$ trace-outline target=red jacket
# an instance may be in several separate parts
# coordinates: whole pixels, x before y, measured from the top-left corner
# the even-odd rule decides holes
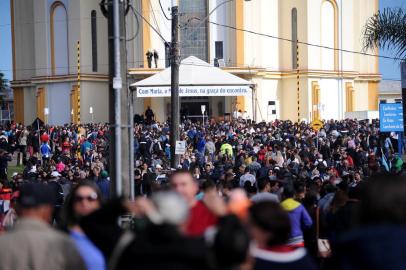
[[[186,226],[186,234],[189,236],[197,237],[202,236],[206,229],[212,226],[217,224],[217,217],[211,212],[210,211],[202,201],[198,201],[192,209],[190,210],[190,214],[189,219]]]

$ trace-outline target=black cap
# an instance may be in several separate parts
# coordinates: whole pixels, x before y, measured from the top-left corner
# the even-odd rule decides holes
[[[43,205],[52,205],[53,201],[52,191],[50,189],[47,185],[39,183],[28,183],[21,186],[20,190],[20,194],[18,198],[17,203],[23,208],[32,208],[37,207]]]

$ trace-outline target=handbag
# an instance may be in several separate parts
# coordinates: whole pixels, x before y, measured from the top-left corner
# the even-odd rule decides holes
[[[324,238],[320,238],[320,209],[321,208],[317,207],[316,214],[316,233],[317,243],[318,253],[318,257],[323,258],[327,258],[331,257],[331,248],[329,240]]]
[[[17,219],[17,214],[13,208],[10,208],[10,209],[5,216],[2,222],[2,227],[6,229],[10,229],[15,226],[14,225]]]

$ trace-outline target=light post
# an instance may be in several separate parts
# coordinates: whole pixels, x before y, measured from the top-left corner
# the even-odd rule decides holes
[[[205,122],[205,116],[206,106],[205,105],[201,105],[201,109],[203,121],[202,123],[204,126]]]
[[[49,108],[47,107],[44,108],[44,114],[45,118],[44,121],[45,119],[45,124],[48,124],[48,122]]]
[[[91,115],[92,123],[94,123],[94,116],[93,111],[93,107],[91,107],[89,108],[89,112]]]

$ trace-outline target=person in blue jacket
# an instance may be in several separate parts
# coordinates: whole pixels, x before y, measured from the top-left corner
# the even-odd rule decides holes
[[[51,148],[48,143],[47,141],[44,141],[41,146],[40,149],[41,154],[43,162],[44,165],[46,161],[50,159],[51,152],[52,154]]]
[[[290,238],[288,242],[289,245],[297,247],[304,247],[303,229],[309,229],[313,223],[311,218],[304,206],[299,202],[293,199],[294,193],[294,187],[291,185],[287,185],[284,187],[283,196],[284,200],[281,203],[282,208],[287,211],[290,219],[291,225],[291,231]]]

